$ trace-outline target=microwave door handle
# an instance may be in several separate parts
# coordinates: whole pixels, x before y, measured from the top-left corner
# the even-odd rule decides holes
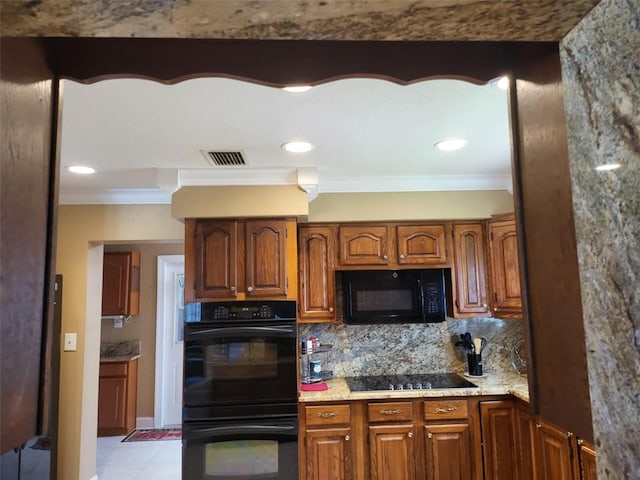
[[[297,428],[295,425],[285,426],[259,425],[244,425],[240,426],[237,425],[233,426],[225,426],[215,427],[197,428],[190,430],[187,435],[187,439],[194,438],[217,437],[231,435],[262,434],[297,435]]]
[[[277,336],[288,337],[295,334],[294,328],[291,326],[273,326],[269,327],[263,326],[253,326],[249,327],[230,327],[210,328],[194,330],[189,330],[188,336],[193,337],[203,336],[218,337],[224,337],[232,335],[244,335],[267,334],[273,336]]]
[[[425,302],[424,291],[421,281],[418,281],[418,288],[420,300],[421,313],[423,322],[427,322],[426,321]]]

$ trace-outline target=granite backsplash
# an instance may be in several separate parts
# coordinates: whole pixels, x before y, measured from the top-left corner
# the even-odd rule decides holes
[[[432,324],[359,325],[331,324],[300,324],[298,331],[300,340],[317,336],[321,343],[333,345],[327,356],[328,369],[332,369],[335,376],[375,375],[401,373],[451,372],[464,373],[466,357],[463,348],[454,346],[460,334],[469,331],[473,337],[483,337],[487,339],[487,345],[482,355],[485,372],[514,372],[512,348],[523,352],[524,344],[523,324],[521,320],[501,320],[492,318],[449,319],[445,322]]]

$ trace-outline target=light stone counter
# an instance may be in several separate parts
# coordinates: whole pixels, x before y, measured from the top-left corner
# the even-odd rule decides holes
[[[100,362],[104,363],[109,362],[121,362],[130,361],[141,357],[141,340],[123,340],[123,341],[107,342],[101,343],[100,352]]]
[[[461,396],[506,395],[512,395],[521,400],[528,402],[529,398],[528,386],[526,377],[512,373],[497,374],[493,373],[481,378],[466,378],[480,388],[466,388],[426,390],[380,391],[351,392],[344,378],[336,378],[326,381],[329,390],[317,392],[309,392],[303,391],[299,392],[299,402],[306,402],[340,401],[347,400],[379,399],[444,397]]]

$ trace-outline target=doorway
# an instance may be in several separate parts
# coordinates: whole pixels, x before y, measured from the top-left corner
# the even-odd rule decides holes
[[[184,255],[158,255],[157,260],[157,309],[156,342],[155,394],[154,427],[160,428],[182,424],[183,333],[184,317]]]

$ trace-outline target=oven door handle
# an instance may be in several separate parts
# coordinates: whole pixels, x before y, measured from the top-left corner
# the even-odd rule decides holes
[[[246,425],[240,426],[230,426],[210,427],[189,429],[187,436],[186,434],[187,439],[192,438],[214,437],[219,436],[255,434],[272,434],[297,436],[297,426],[293,425],[289,426],[255,425]]]
[[[295,336],[295,330],[293,326],[237,326],[235,327],[226,327],[198,329],[186,329],[187,335],[191,337],[204,336],[204,335],[212,337],[226,337],[232,335],[240,335],[247,336],[259,334],[267,334],[271,336],[277,336],[286,337]]]

